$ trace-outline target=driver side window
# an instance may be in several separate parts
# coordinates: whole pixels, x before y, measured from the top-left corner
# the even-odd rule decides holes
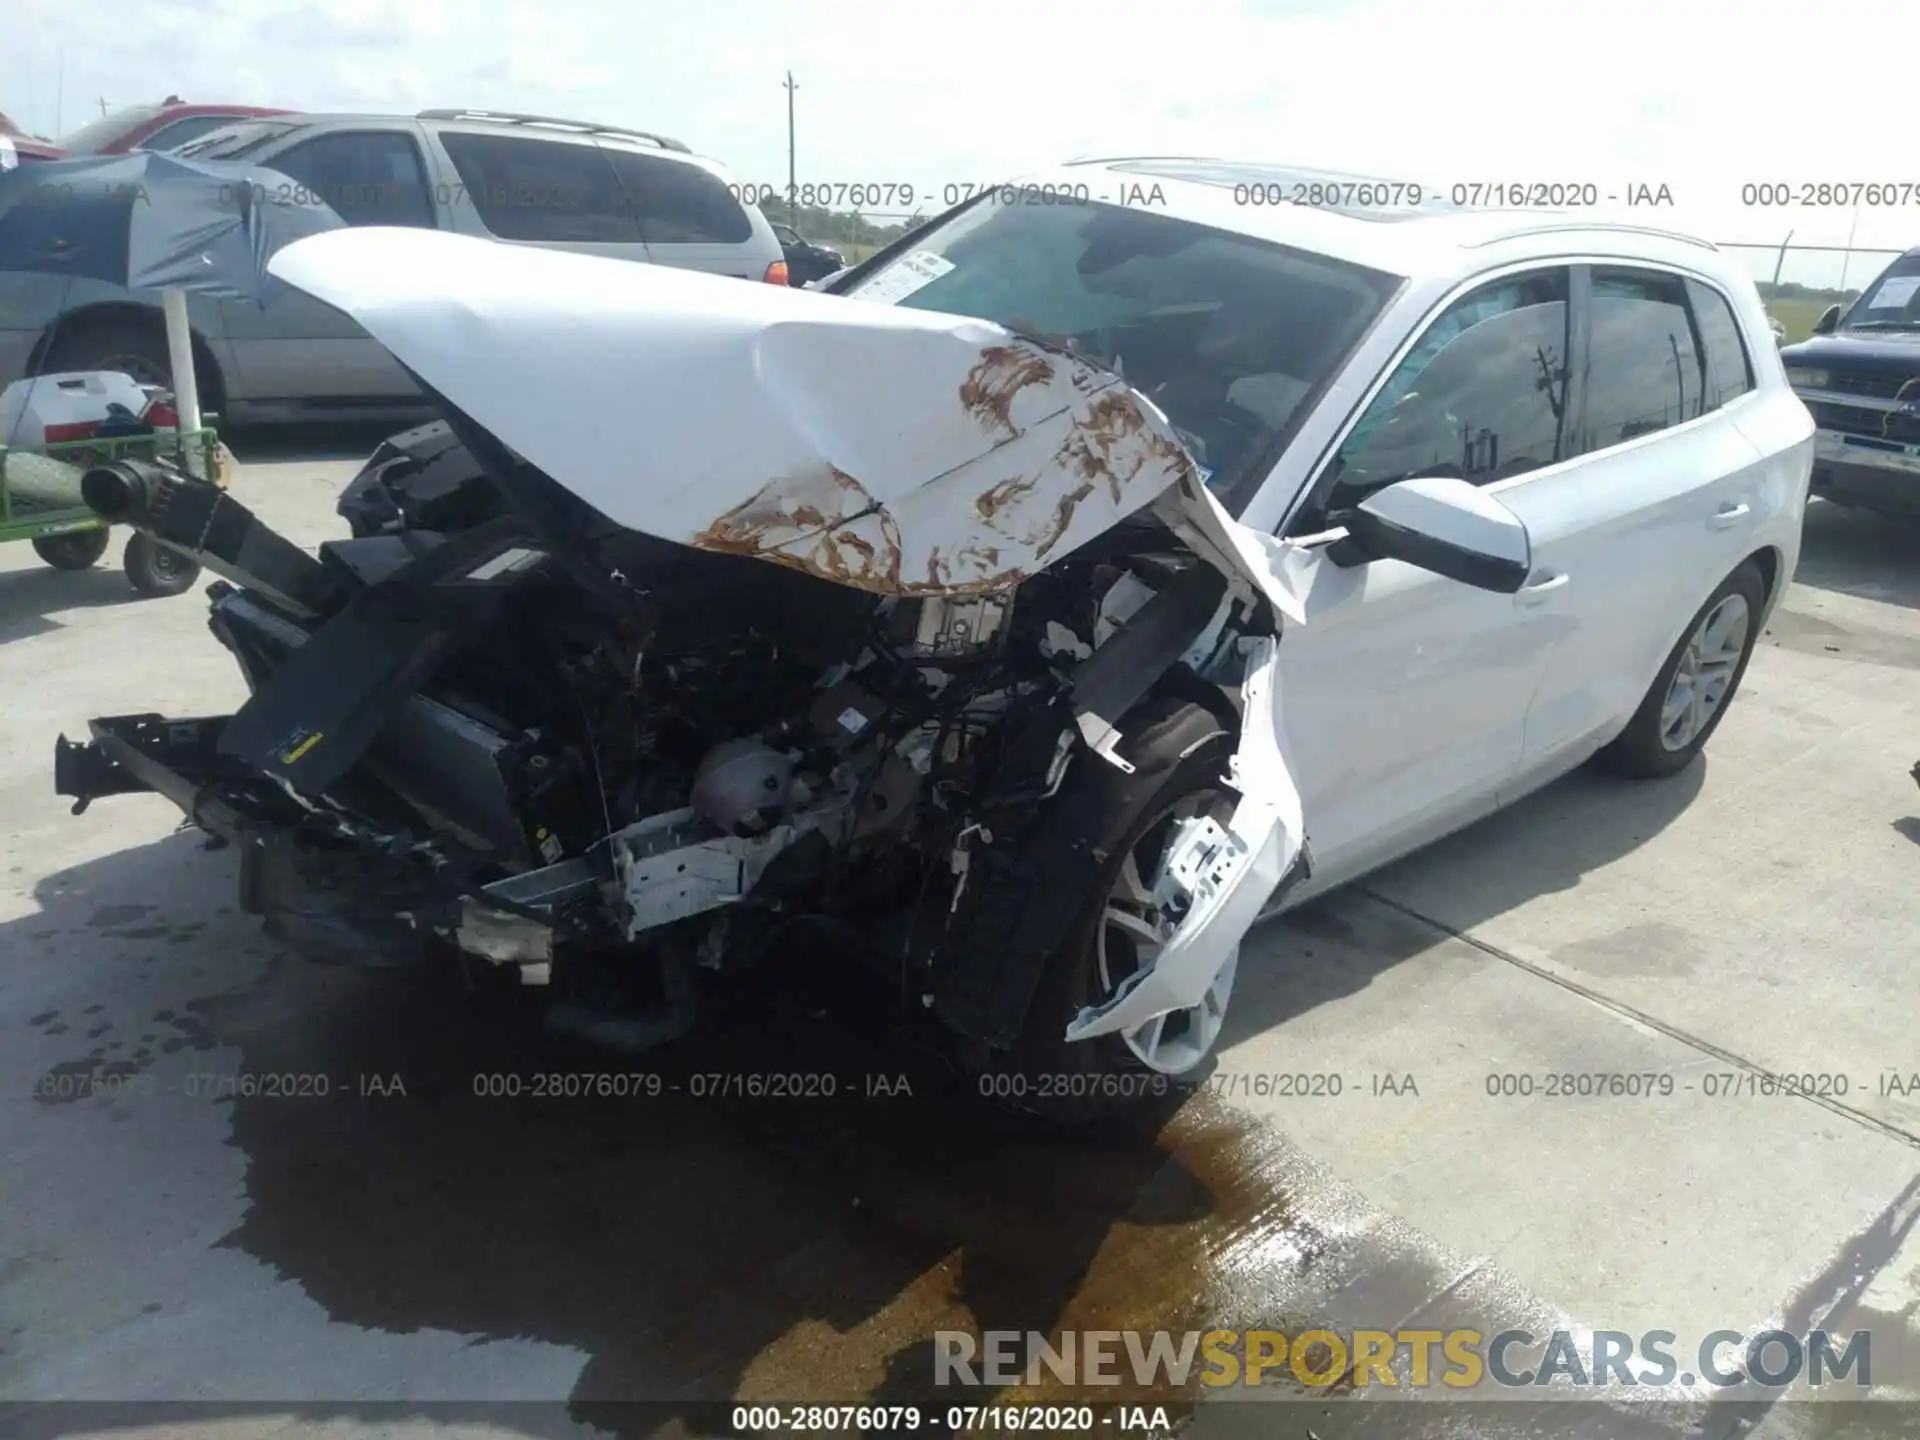
[[[1452,476],[1482,485],[1554,463],[1567,455],[1565,428],[1569,311],[1567,270],[1555,269],[1502,279],[1479,288],[1453,304],[1434,321],[1394,371],[1335,454],[1322,507],[1328,517],[1351,507],[1377,489],[1416,476]]]

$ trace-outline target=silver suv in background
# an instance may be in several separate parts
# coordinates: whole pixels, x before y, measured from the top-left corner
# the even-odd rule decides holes
[[[725,168],[666,135],[545,117],[462,110],[428,110],[415,116],[293,115],[236,122],[180,148],[180,154],[265,165],[333,207],[348,224],[434,228],[518,244],[656,263],[783,285],[788,280],[782,247],[761,211],[745,204]],[[203,406],[232,421],[359,418],[419,411],[424,397],[394,359],[341,312],[291,291],[262,306],[189,298]],[[158,293],[4,270],[4,237],[0,237],[0,386],[27,374],[96,369],[122,370],[143,381],[167,384],[168,366]]]

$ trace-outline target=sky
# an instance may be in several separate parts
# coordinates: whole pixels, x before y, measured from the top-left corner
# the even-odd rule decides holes
[[[1781,243],[1859,247],[1846,276],[1856,286],[1890,258],[1863,249],[1920,245],[1920,156],[1912,149],[1912,70],[1920,19],[1914,0],[1775,0],[1771,7],[1706,0],[1609,0],[1604,6],[1501,0],[970,0],[966,5],[882,4],[875,0],[708,0],[670,5],[619,0],[301,0],[9,0],[8,42],[0,48],[0,110],[38,134],[70,130],[112,107],[165,97],[388,113],[451,106],[527,111],[663,131],[724,162],[742,182],[786,186],[786,72],[795,75],[797,173],[802,184],[910,186],[931,213],[954,186],[987,184],[1085,154],[1224,155],[1419,181],[1422,185],[1592,183],[1603,197],[1665,186],[1673,204],[1635,209],[1634,217],[1734,244],[1764,279]],[[1743,186],[1885,185],[1899,204],[1765,205]],[[1828,285],[1840,277],[1841,257],[1791,252],[1782,278]]]

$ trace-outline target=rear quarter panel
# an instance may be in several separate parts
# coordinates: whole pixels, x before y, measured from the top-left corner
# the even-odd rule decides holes
[[[1764,617],[1771,614],[1795,573],[1814,456],[1816,428],[1812,415],[1788,384],[1778,347],[1772,341],[1763,304],[1751,280],[1725,286],[1734,303],[1754,367],[1758,396],[1732,412],[1735,425],[1759,453],[1757,493],[1759,514],[1753,537],[1775,548],[1780,558],[1777,577]]]

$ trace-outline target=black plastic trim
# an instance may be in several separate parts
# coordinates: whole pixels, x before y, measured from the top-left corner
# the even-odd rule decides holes
[[[1497,593],[1514,594],[1523,587],[1531,570],[1530,560],[1516,562],[1460,548],[1383,518],[1361,507],[1349,513],[1345,521],[1351,539],[1374,559],[1391,558],[1475,587]]]

